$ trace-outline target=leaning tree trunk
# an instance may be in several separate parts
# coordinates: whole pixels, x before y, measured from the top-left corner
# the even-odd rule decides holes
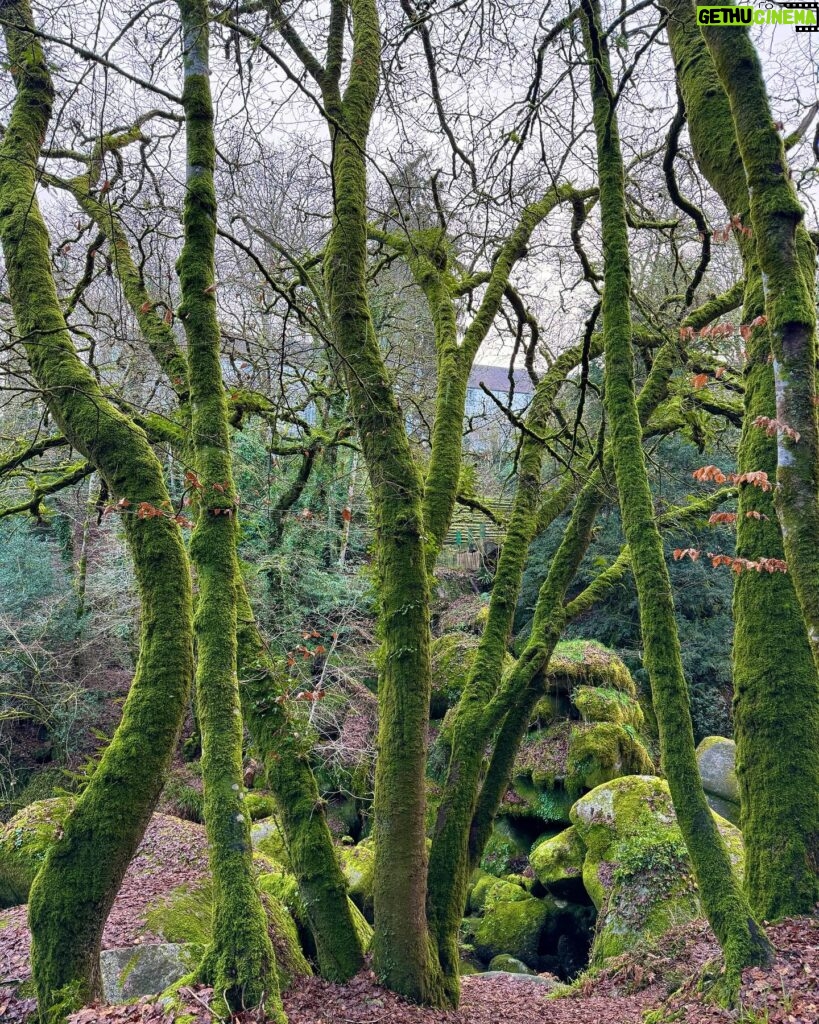
[[[197,519],[191,543],[191,557],[197,572],[198,594],[194,624],[197,649],[196,686],[197,710],[202,736],[202,765],[205,821],[214,894],[213,937],[200,969],[230,1012],[264,1006],[278,1020],[285,1020],[278,989],[274,954],[267,928],[267,918],[254,880],[249,818],[243,805],[242,753],[243,731],[237,671],[237,606],[241,584],[237,556],[236,493],[233,479],[227,406],[220,360],[220,337],[215,298],[216,198],[214,184],[215,145],[209,77],[208,9],[205,0],[179,0],[183,40],[184,87],[183,94],[187,144],[183,247],[177,264],[182,296],[180,312],[187,338],[191,413],[190,449],[196,471],[191,480],[197,493]]]
[[[49,239],[36,197],[36,167],[52,111],[53,89],[44,55],[34,32],[28,0],[4,4],[4,28],[17,95],[0,149],[0,231],[15,318],[34,376],[66,438],[95,464],[112,494],[123,501],[125,528],[141,599],[142,623],[139,660],[119,727],[33,885],[28,915],[32,931],[32,966],[42,1021],[55,1021],[100,994],[98,956],[104,923],[158,798],[184,716],[192,674],[192,622],[188,565],[177,525],[164,515],[139,518],[133,513],[141,502],[162,510],[168,498],[160,467],[143,432],[110,404],[75,351],[65,325],[51,270]]]
[[[589,543],[595,516],[601,501],[602,474],[598,469],[591,472],[575,501],[572,516],[538,597],[531,635],[513,671],[502,680],[502,666],[529,544],[535,533],[562,512],[577,486],[571,481],[558,487],[544,505],[540,503],[540,469],[544,448],[537,435],[545,429],[553,398],[569,370],[582,360],[584,344],[564,352],[537,387],[519,460],[519,481],[508,533],[494,583],[488,622],[453,725],[453,746],[433,841],[428,901],[449,997],[455,1004],[459,996],[457,934],[464,907],[468,880],[481,855],[533,708],[542,691],[542,679],[565,621],[563,599]],[[668,395],[668,382],[678,361],[677,341],[666,343],[655,358],[638,403],[642,423]],[[483,766],[485,745],[494,735],[493,750],[485,772]],[[593,337],[588,352],[593,358],[601,353],[600,340]]]
[[[745,886],[753,911],[761,920],[811,912],[819,897],[819,695],[819,683],[791,575],[747,572],[737,577],[734,587],[734,639],[733,648],[734,722],[745,847]],[[697,23],[692,0],[669,0],[668,35],[697,164],[732,216],[738,215],[743,226],[749,223],[748,188],[727,97]],[[744,386],[744,418],[738,456],[739,473],[765,471],[772,480],[777,468],[777,444],[753,422],[759,417],[776,417],[775,387],[767,330],[758,327],[748,338]],[[755,561],[762,557],[784,558],[783,541],[772,494],[747,484],[740,487],[737,527],[737,555]],[[764,297],[754,238],[737,233],[745,277],[744,324],[749,324],[764,312]],[[777,643],[759,643],[762,636],[776,636]]]
[[[428,913],[445,979],[447,999],[452,1006],[458,1003],[460,989],[458,964],[457,933],[464,907],[469,875],[469,833],[479,789],[486,745],[492,734],[487,728],[486,709],[499,684],[530,543],[536,532],[541,501],[541,470],[545,449],[537,435],[547,427],[552,401],[567,372],[576,365],[582,355],[582,346],[563,354],[539,384],[527,420],[528,432],[523,440],[518,461],[518,480],[513,508],[492,589],[488,618],[462,697],[458,704],[453,725],[453,745],[434,832],[429,871]],[[554,502],[554,516],[562,512],[574,489],[569,485],[558,489],[559,498]]]
[[[589,61],[597,153],[604,262],[603,324],[605,359],[605,405],[613,449],[615,472],[625,537],[630,548],[640,611],[644,652],[660,734],[661,757],[680,827],[689,852],[705,911],[724,952],[728,994],[738,985],[741,968],[770,961],[771,947],[751,916],[750,908],[732,872],[731,863],[706,800],[698,773],[686,683],[682,666],[670,581],[646,472],[635,392],[630,307],[631,292],[629,246],[625,201],[625,185],[607,43],[601,31],[598,0],[581,0],[585,43]]]
[[[266,649],[256,623],[243,586],[238,596],[238,656],[243,713],[254,743],[263,762],[269,786],[273,793],[287,844],[289,861],[297,881],[316,945],[319,970],[329,980],[346,981],[363,966],[363,953],[347,894],[345,880],[338,861],[310,760],[311,748],[308,736],[299,736],[284,707],[287,687]]]

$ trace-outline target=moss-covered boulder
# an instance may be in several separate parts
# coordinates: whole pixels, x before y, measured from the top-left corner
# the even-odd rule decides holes
[[[492,959],[488,965],[489,972],[501,972],[505,973],[535,975],[535,972],[520,960],[507,954],[500,954]]]
[[[254,822],[251,826],[251,840],[254,850],[261,854],[269,860],[284,867],[289,869],[289,858],[285,838],[276,820],[270,816]]]
[[[250,792],[246,794],[244,807],[247,813],[252,821],[256,821],[269,818],[276,813],[276,809],[275,802],[272,796],[254,792]]]
[[[567,719],[556,719],[544,728],[532,730],[524,739],[515,761],[511,786],[501,807],[501,813],[511,817],[534,816],[546,823],[569,823],[569,810],[578,796],[600,784],[622,775],[651,773],[655,768],[643,737],[632,725],[610,721],[590,722]]]
[[[508,818],[537,818],[546,825],[568,825],[570,807],[580,794],[621,775],[652,773],[654,769],[648,741],[644,732],[645,720],[635,684],[624,662],[612,651],[592,640],[571,640],[558,643],[544,679],[546,694],[536,705],[529,728],[516,757],[510,786],[500,806],[500,814]]]
[[[75,797],[65,796],[31,802],[0,828],[0,908],[8,907],[27,902],[29,890],[35,876],[42,864],[49,849],[61,836],[63,826],[75,802]]]
[[[558,642],[547,669],[547,688],[553,692],[569,693],[581,686],[588,685],[597,688],[615,689],[636,699],[637,693],[635,683],[626,665],[614,652],[597,641],[581,638]]]
[[[710,736],[703,739],[697,748],[696,755],[700,775],[709,805],[720,815],[736,825],[740,819],[740,794],[735,765],[736,755],[736,747],[733,740],[718,736]]]
[[[486,900],[486,896],[490,887],[494,884],[497,879],[494,875],[484,872],[479,868],[468,894],[467,906],[470,911],[477,914],[483,911]]]
[[[642,709],[637,699],[628,692],[611,687],[582,685],[572,691],[571,700],[585,722],[605,722],[629,726],[636,730],[642,729],[645,720]]]
[[[337,848],[337,854],[347,883],[349,896],[369,920],[372,916],[373,904],[374,870],[375,850],[373,840],[367,838],[356,845],[344,845]]]
[[[479,640],[477,636],[457,631],[444,634],[433,640],[430,648],[431,662],[431,686],[430,717],[434,719],[442,718],[445,714],[459,699],[473,663]]]
[[[496,823],[483,851],[479,867],[484,871],[498,878],[521,871],[526,868],[528,845],[513,833],[512,829],[506,821],[499,819]]]
[[[676,819],[667,783],[653,776],[627,776],[610,781],[586,794],[573,807],[571,817],[577,834],[586,850],[582,875],[585,888],[598,911],[598,924],[592,952],[592,962],[599,963],[632,947],[640,940],[658,938],[674,926],[699,916],[702,912],[688,856]],[[718,818],[717,822],[738,874],[742,869],[743,850],[740,832],[727,821]]]
[[[565,789],[571,795],[576,796],[619,776],[651,773],[655,767],[643,742],[632,727],[609,721],[579,724],[571,729],[566,767]]]
[[[431,684],[430,718],[436,720],[444,717],[447,711],[457,703],[462,693],[473,664],[480,641],[479,636],[459,631],[445,633],[433,640],[430,648],[431,660]],[[515,659],[507,652],[504,657],[503,671],[507,672],[515,665]]]
[[[577,829],[572,826],[553,837],[545,839],[534,846],[530,854],[529,860],[537,878],[553,895],[568,898],[582,896],[583,888],[582,878],[586,849]]]
[[[483,904],[483,914],[489,913],[500,903],[516,902],[528,898],[529,894],[523,885],[506,879],[495,879],[492,885],[488,887]]]
[[[308,956],[315,960],[316,949],[306,909],[294,876],[280,868],[259,875],[258,884],[263,893],[269,894],[277,899],[287,910],[296,924],[301,947]],[[359,908],[348,898],[349,906],[355,928],[364,951],[369,950],[373,935],[373,929]]]
[[[488,963],[499,954],[509,954],[535,970],[538,966],[541,935],[554,911],[554,904],[550,899],[535,899],[523,889],[511,883],[500,880],[488,890],[483,916],[474,931],[474,949],[483,962]]]
[[[201,953],[201,947],[190,947],[176,943],[146,944],[102,951],[100,955],[100,970],[103,998],[107,1003],[118,1004],[161,993],[193,970]]]

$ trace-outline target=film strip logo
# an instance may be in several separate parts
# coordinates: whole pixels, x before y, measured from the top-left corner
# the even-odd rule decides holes
[[[725,27],[775,26],[780,25],[788,26],[799,32],[819,32],[819,0],[804,2],[800,0],[757,0],[752,4],[737,4],[727,7],[714,3],[696,6],[697,23],[703,25],[719,25]]]
[[[802,2],[792,2],[790,0],[782,5],[785,9],[798,10],[812,10],[814,13],[814,19],[815,24],[797,24],[793,26],[796,32],[806,32],[819,33],[819,2],[810,3]],[[761,4],[758,6],[767,6],[767,4]]]

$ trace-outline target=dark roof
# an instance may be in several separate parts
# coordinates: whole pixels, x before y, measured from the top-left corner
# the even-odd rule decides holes
[[[510,387],[508,366],[474,365],[471,371],[468,382],[468,388],[477,390],[482,382],[491,392],[498,394],[508,394]],[[534,387],[527,371],[523,368],[515,368],[514,373],[514,390],[516,394],[530,394],[534,392]]]

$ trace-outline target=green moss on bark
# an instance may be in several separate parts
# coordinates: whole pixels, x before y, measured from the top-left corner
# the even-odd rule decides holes
[[[819,685],[791,575],[743,573],[736,580],[734,594],[735,631],[733,648],[734,718],[746,848],[746,889],[754,912],[763,919],[810,912],[819,895],[819,775]],[[728,98],[696,22],[692,0],[674,0],[666,5],[669,11],[668,34],[697,163],[732,215],[737,213],[744,224],[750,224],[748,187]],[[743,427],[738,458],[739,473],[762,470],[773,480],[777,465],[776,441],[752,424],[758,416],[776,417],[775,387],[769,340],[764,330],[755,330],[747,341]],[[747,485],[740,488],[736,554],[743,558],[784,557],[783,542],[772,495]],[[765,299],[754,238],[739,240],[746,282],[742,321],[748,324],[765,311]],[[777,644],[759,642],[766,634],[777,637]]]
[[[263,1005],[276,1020],[285,1020],[280,1000],[275,959],[262,903],[254,879],[249,815],[245,812],[242,773],[242,726],[237,669],[237,609],[240,580],[236,548],[236,494],[232,476],[227,406],[220,363],[220,337],[215,298],[216,201],[214,183],[215,144],[209,78],[208,8],[204,0],[179,0],[183,38],[183,103],[186,127],[186,185],[183,218],[185,240],[177,266],[182,295],[181,313],[187,338],[191,405],[191,453],[198,476],[197,520],[191,543],[191,557],[196,569],[199,587],[195,623],[197,646],[196,692],[198,719],[201,730],[205,820],[213,888],[213,935],[200,970],[232,1012]]]
[[[776,501],[789,568],[806,623],[815,661],[819,668],[819,537],[819,434],[814,397],[816,393],[816,313],[815,292],[816,250],[804,224],[804,211],[790,176],[782,138],[775,126],[759,59],[745,27],[732,32],[703,25],[701,29],[728,100],[747,182],[754,242],[762,278],[768,334],[773,355],[777,421],[798,433],[798,438],[779,429],[777,443]]]
[[[482,779],[485,743],[503,715],[488,714],[488,706],[500,685],[522,576],[530,543],[538,528],[561,513],[574,492],[574,486],[559,487],[544,517],[540,481],[544,448],[535,438],[547,424],[553,401],[567,373],[582,360],[582,345],[563,354],[540,382],[526,421],[533,434],[524,436],[518,460],[518,478],[513,507],[493,585],[487,620],[462,697],[455,711],[449,732],[452,737],[452,747],[434,834],[429,869],[429,912],[447,985],[447,999],[456,1006],[459,996],[459,960],[457,937],[471,872],[491,831],[491,821],[498,803],[480,819],[486,823],[479,842],[470,837]],[[499,768],[494,776],[498,802],[502,794],[501,779],[505,766],[507,774],[528,721],[528,716],[509,726],[509,736],[502,731],[496,744],[510,757],[509,764]],[[506,693],[521,692],[514,689],[538,664],[536,656],[528,658]],[[534,688],[527,703],[529,713],[540,692]]]
[[[382,643],[379,683],[379,757],[376,770],[374,803],[377,834],[374,892],[376,927],[373,945],[375,969],[389,987],[418,1002],[440,1003],[442,998],[437,961],[426,923],[425,763],[430,687],[429,640],[429,601],[422,499],[422,483],[408,444],[402,413],[393,392],[373,328],[367,294],[367,216],[366,143],[379,84],[381,42],[377,10],[373,0],[351,0],[353,51],[347,87],[341,96],[337,73],[321,75],[325,104],[342,129],[332,128],[333,222],[325,254],[325,273],[334,341],[341,355],[353,413],[372,487],[375,511],[380,634]]]
[[[63,838],[51,851],[31,890],[29,913],[32,935],[32,965],[42,1021],[55,1020],[99,994],[98,955],[103,926],[124,874],[156,802],[184,714],[192,673],[190,588],[187,561],[177,526],[165,517],[142,519],[126,514],[125,526],[143,608],[140,657],[120,726],[65,827]],[[41,48],[35,34],[27,1],[6,5],[4,27],[17,95],[0,151],[0,230],[15,318],[33,373],[65,437],[98,468],[112,495],[161,507],[168,499],[160,468],[143,432],[111,406],[76,353],[66,329],[51,270],[48,232],[40,213],[35,190],[36,166],[51,114],[53,88]]]
[[[584,37],[589,61],[600,192],[605,286],[602,309],[605,346],[605,407],[612,436],[615,471],[624,531],[631,553],[641,617],[645,662],[651,682],[654,707],[659,727],[663,768],[667,776],[681,830],[693,864],[705,910],[724,952],[730,985],[738,985],[740,969],[750,964],[768,962],[772,951],[752,917],[748,904],[731,872],[730,860],[706,801],[697,770],[694,741],[670,585],[660,534],[656,522],[641,443],[641,431],[634,388],[630,306],[631,292],[629,246],[625,204],[624,178],[607,45],[601,31],[599,4],[594,0],[582,0]]]

